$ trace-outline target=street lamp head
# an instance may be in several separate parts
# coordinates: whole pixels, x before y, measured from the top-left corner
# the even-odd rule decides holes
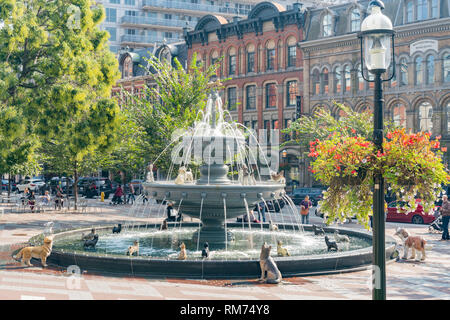
[[[373,73],[383,73],[389,68],[392,59],[391,55],[391,51],[393,47],[393,38],[394,32],[391,20],[381,12],[385,5],[379,0],[374,0],[369,3],[370,15],[365,18],[361,25],[361,31],[358,36],[361,38],[361,53],[364,57],[364,61],[368,70]]]

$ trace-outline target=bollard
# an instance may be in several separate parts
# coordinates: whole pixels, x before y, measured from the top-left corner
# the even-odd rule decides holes
[[[104,202],[105,194],[104,192],[101,192],[101,202]]]

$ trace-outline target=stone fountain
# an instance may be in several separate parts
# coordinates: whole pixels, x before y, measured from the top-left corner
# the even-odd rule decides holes
[[[225,163],[227,159],[238,157],[244,152],[245,139],[241,133],[236,130],[230,130],[229,125],[224,125],[223,112],[221,108],[220,98],[217,93],[212,93],[209,98],[206,113],[187,140],[189,145],[193,148],[201,146],[202,162],[200,166],[200,177],[192,183],[177,184],[173,181],[159,181],[142,183],[145,189],[151,197],[159,201],[170,201],[181,206],[183,215],[201,219],[202,224],[199,233],[194,234],[195,239],[199,237],[201,242],[208,242],[216,247],[225,246],[226,242],[233,239],[232,233],[226,230],[226,220],[240,216],[247,215],[249,209],[253,208],[254,204],[265,201],[280,199],[285,195],[284,185],[274,181],[259,181],[253,185],[244,185],[239,182],[231,181],[228,176],[229,168]]]

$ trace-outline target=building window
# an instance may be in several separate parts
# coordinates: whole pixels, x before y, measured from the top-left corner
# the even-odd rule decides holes
[[[172,14],[164,14],[164,19],[166,19],[171,20],[172,18]]]
[[[236,71],[236,56],[234,55],[230,55],[229,58],[229,70],[228,74],[231,75],[235,75]]]
[[[428,18],[428,5],[427,1],[429,0],[417,0],[417,7],[416,5],[417,11],[416,9],[417,15],[417,20],[424,20]]]
[[[276,100],[276,85],[275,83],[271,83],[266,85],[266,108],[268,109],[272,108],[276,108],[277,105]]]
[[[251,125],[253,130],[259,129],[258,128],[258,121],[256,120],[252,120]]]
[[[164,37],[167,39],[172,39],[173,37],[173,33],[171,32],[164,32]]]
[[[450,100],[447,104],[446,108],[447,120],[447,132],[450,132]]]
[[[401,127],[406,128],[406,107],[402,104],[398,103],[393,109],[393,120],[394,124]]]
[[[448,53],[444,56],[443,63],[443,81],[446,82],[450,82],[450,53]]]
[[[287,51],[288,51],[287,67],[295,67],[296,65],[296,46],[289,46]]]
[[[421,85],[423,82],[423,66],[422,61],[423,61],[422,57],[418,56],[415,60],[415,84],[417,85]]]
[[[133,75],[133,65],[131,56],[128,56],[124,59],[123,64],[122,78],[126,78],[134,76]]]
[[[330,14],[328,14],[324,16],[322,20],[322,28],[323,26],[322,36],[325,37],[331,36],[332,26],[332,18]]]
[[[428,55],[427,58],[426,62],[427,66],[426,69],[427,75],[426,80],[427,78],[427,84],[433,84],[434,82],[434,67],[435,65],[434,60],[434,56],[432,55]]]
[[[354,9],[351,14],[351,32],[359,31],[360,29],[361,22],[360,17],[360,13],[358,9]]]
[[[312,94],[314,95],[319,94],[320,90],[320,74],[318,70],[317,69],[313,72],[312,77]]]
[[[349,65],[346,65],[344,69],[344,92],[350,92],[351,90],[351,69]]]
[[[228,110],[232,111],[236,110],[237,103],[236,88],[237,87],[232,87],[227,89],[228,103]]]
[[[247,72],[255,72],[255,53],[253,52],[248,52],[247,55]]]
[[[126,16],[138,16],[138,12],[133,10],[126,10],[125,13]]]
[[[266,70],[274,70],[275,66],[275,49],[267,49],[267,59]]]
[[[270,120],[264,120],[264,129],[269,130],[270,130]]]
[[[110,38],[109,41],[117,41],[117,29],[112,27],[105,27],[106,31],[110,34]]]
[[[256,86],[254,85],[250,85],[246,87],[246,109],[249,110],[255,110],[256,108]]]
[[[358,91],[362,91],[364,90],[365,82],[362,76],[361,71],[362,73],[361,66],[359,63],[357,70],[357,75]],[[369,76],[370,78],[370,73]]]
[[[288,81],[286,86],[287,96],[287,106],[289,107],[296,106],[296,97],[298,94],[298,82],[295,80],[291,81]]]
[[[120,0],[110,0],[109,3],[114,4],[120,4]]]
[[[401,58],[403,59],[400,59],[399,67],[400,71],[400,86],[404,86],[408,85],[408,66],[406,58]]]
[[[127,5],[134,6],[135,4],[135,0],[125,0],[125,5]]]
[[[321,92],[323,94],[328,94],[329,90],[329,72],[327,68],[324,68],[322,72]]]
[[[341,93],[342,87],[342,71],[340,66],[339,66],[335,68],[334,73],[334,89],[333,87],[334,93]]]
[[[439,15],[438,10],[438,0],[431,0],[431,18],[438,18]]]
[[[106,8],[106,22],[112,22],[116,23],[117,21],[117,9],[111,8]]]
[[[413,22],[414,18],[413,5],[414,7],[413,1],[409,1],[406,6],[406,22],[408,23]]]
[[[422,131],[431,132],[432,130],[433,125],[432,120],[432,114],[433,112],[431,104],[428,102],[423,102],[419,107],[419,130]]]

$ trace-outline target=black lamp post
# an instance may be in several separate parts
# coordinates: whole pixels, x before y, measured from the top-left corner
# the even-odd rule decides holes
[[[383,138],[383,108],[384,102],[382,88],[382,82],[391,80],[395,74],[394,47],[394,32],[391,20],[380,11],[384,8],[384,4],[379,0],[374,0],[369,3],[370,15],[361,23],[361,31],[358,36],[360,38],[361,52],[361,73],[363,78],[369,82],[374,82],[375,86],[374,91],[374,129],[373,138],[376,148],[375,152],[383,152],[382,146]],[[373,277],[372,299],[376,300],[386,300],[386,278],[385,229],[384,186],[384,179],[381,172],[375,172],[374,177],[373,212],[373,262],[374,268],[372,277]],[[391,64],[393,65],[392,74],[388,79],[382,79],[382,74],[386,72]],[[374,80],[367,79],[364,75],[364,62],[368,71],[374,75]]]

